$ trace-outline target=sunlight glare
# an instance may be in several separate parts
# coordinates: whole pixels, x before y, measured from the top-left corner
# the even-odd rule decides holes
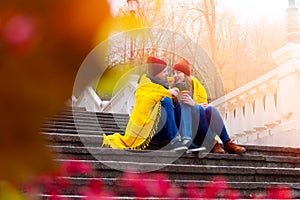
[[[264,18],[270,20],[276,20],[278,19],[286,16],[286,10],[288,6],[288,0],[275,0],[277,1],[271,0],[220,0],[218,4],[223,5],[227,8],[228,8],[234,12],[239,16],[245,19],[246,20],[255,20],[259,18]]]

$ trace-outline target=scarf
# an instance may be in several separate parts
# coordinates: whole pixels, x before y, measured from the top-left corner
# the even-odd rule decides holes
[[[124,136],[118,133],[114,133],[113,135],[108,135],[104,134],[103,142],[102,147],[110,148],[129,149],[145,149],[149,144],[152,138],[155,134],[157,130],[161,115],[161,103],[160,101],[166,97],[171,97],[170,91],[163,86],[159,84],[154,83],[145,75],[143,75],[140,80],[140,83],[136,91],[135,98],[136,96],[136,102],[133,111],[126,128]]]
[[[168,80],[162,80],[156,77],[149,74],[146,76],[151,79],[150,80],[154,83],[156,83],[163,86],[168,89],[169,88],[169,84]]]

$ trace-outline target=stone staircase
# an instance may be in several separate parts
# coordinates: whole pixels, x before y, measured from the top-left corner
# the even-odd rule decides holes
[[[111,191],[118,191],[119,188],[118,183],[123,174],[122,170],[132,170],[140,172],[149,171],[157,171],[162,172],[168,176],[171,181],[184,188],[187,183],[196,183],[201,187],[210,181],[215,177],[221,175],[226,178],[231,189],[238,189],[244,198],[250,198],[253,194],[262,193],[269,187],[284,184],[288,185],[293,189],[295,198],[300,198],[300,148],[291,148],[264,146],[254,146],[246,145],[247,151],[244,155],[220,154],[206,154],[186,153],[182,155],[174,152],[164,151],[152,151],[148,150],[140,151],[126,151],[101,148],[103,133],[111,134],[116,132],[123,133],[126,127],[129,116],[124,114],[100,113],[89,112],[79,109],[72,110],[69,108],[58,115],[49,117],[41,129],[41,133],[45,135],[45,137],[49,144],[49,148],[57,154],[57,162],[69,161],[90,163],[99,173],[102,178],[98,178],[106,183]],[[72,180],[73,184],[72,188],[64,192],[65,196],[80,200],[83,196],[78,196],[78,188],[87,183],[91,178],[83,176],[81,177],[61,177],[64,179]],[[117,199],[131,199],[125,195]]]

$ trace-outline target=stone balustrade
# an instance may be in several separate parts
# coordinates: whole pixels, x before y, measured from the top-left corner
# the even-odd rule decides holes
[[[246,143],[250,141],[258,140],[263,137],[268,136],[273,136],[272,141],[263,140],[262,144],[266,144],[267,142],[271,145],[297,146],[297,141],[300,141],[300,104],[298,103],[300,98],[300,44],[288,43],[285,46],[273,53],[273,58],[277,65],[277,68],[246,84],[241,87],[210,103],[210,105],[215,106],[220,111],[224,118],[226,126],[232,136],[238,140],[241,138],[247,138],[239,142]],[[249,140],[250,134],[253,137]]]
[[[129,81],[124,85],[122,89],[121,89],[115,94],[113,96],[109,103],[104,106],[101,111],[103,112],[120,113],[131,114],[132,111],[135,103],[135,92],[138,85],[138,81],[139,77],[138,75],[131,74],[130,77]]]
[[[280,122],[278,102],[277,94],[278,86],[278,74],[276,69],[252,81],[216,100],[210,103],[210,105],[214,106],[220,111],[223,116],[227,128],[229,132],[233,135],[237,137],[254,132],[268,129],[278,125]]]

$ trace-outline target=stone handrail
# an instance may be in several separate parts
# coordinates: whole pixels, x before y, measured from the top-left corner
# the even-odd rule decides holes
[[[238,137],[241,135],[247,135],[248,133],[259,132],[266,132],[269,134],[287,134],[292,133],[296,135],[300,133],[300,106],[299,102],[300,96],[300,44],[292,43],[288,43],[273,53],[273,58],[277,66],[277,68],[244,85],[239,88],[210,103],[219,109],[223,116],[227,127],[231,134]],[[295,135],[285,144],[292,144],[296,137]],[[281,136],[285,141],[288,137]],[[279,140],[276,144],[281,144]]]
[[[86,109],[84,110],[95,112],[99,112],[102,110],[102,106],[106,103],[105,102],[101,100],[99,96],[97,95],[95,91],[91,86],[87,86],[82,92],[80,96],[77,99],[73,94],[72,99],[72,106],[75,107],[81,107]]]
[[[223,116],[227,128],[231,134],[237,136],[273,127],[280,123],[279,108],[277,90],[278,92],[278,75],[277,68],[248,83],[218,99],[217,99],[209,104],[216,107],[220,111]]]
[[[109,102],[109,103],[104,106],[102,110],[102,112],[121,113],[131,114],[133,107],[135,103],[135,91],[137,87],[138,84],[137,84],[139,77],[138,75],[131,74],[130,77],[131,75],[130,81],[129,81],[115,94],[113,96]]]

